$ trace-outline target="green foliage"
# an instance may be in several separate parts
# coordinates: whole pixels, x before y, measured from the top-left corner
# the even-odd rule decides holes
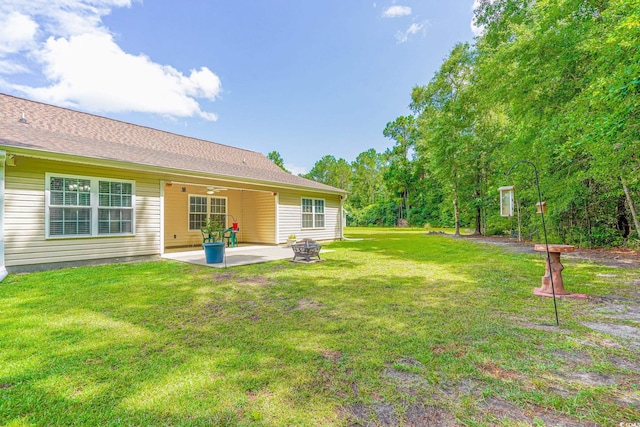
[[[637,180],[640,164],[633,160],[638,148],[637,116],[640,104],[637,96],[628,96],[637,90],[634,82],[640,73],[637,48],[638,22],[638,0],[593,1],[559,0],[532,3],[498,0],[483,3],[477,16],[478,22],[485,25],[485,35],[478,40],[477,86],[479,95],[491,104],[504,106],[508,116],[507,133],[511,142],[505,148],[506,160],[511,162],[525,158],[535,160],[541,172],[541,185],[549,206],[556,211],[551,216],[551,227],[561,239],[570,242],[577,238],[587,245],[609,245],[620,240],[614,238],[617,224],[631,222],[629,201],[618,202],[624,198],[621,182],[630,184],[630,193],[638,194]],[[526,182],[526,176],[513,176],[517,183]]]
[[[361,153],[360,153],[352,164],[352,185],[350,189],[350,195],[347,201],[354,209],[360,209],[371,204],[384,201],[387,196],[386,189],[383,178],[386,167],[383,154],[378,153],[373,148]]]
[[[347,222],[349,226],[375,226],[386,227],[395,226],[397,222],[396,211],[397,213],[397,205],[392,201],[386,201],[366,206],[360,209],[352,209],[347,217]]]
[[[555,241],[590,246],[623,245],[628,239],[640,237],[640,221],[636,206],[640,190],[640,0],[551,0],[547,1],[480,0],[475,21],[485,29],[473,45],[457,44],[427,85],[413,88],[410,107],[414,115],[402,116],[388,123],[383,132],[395,145],[384,153],[364,152],[351,165],[351,180],[345,188],[351,193],[347,201],[357,224],[391,224],[389,212],[413,225],[431,223],[473,227],[476,233],[501,230],[496,187],[515,184],[523,236],[533,239],[541,238],[540,218],[534,213],[538,195],[532,168],[519,166],[507,179],[504,174],[518,160],[529,160],[537,165],[542,196],[549,208],[548,233]],[[311,179],[336,183],[319,174]]]
[[[327,155],[315,163],[310,172],[303,177],[342,189],[346,189],[349,187],[351,178],[351,165],[345,160],[341,158],[336,160],[334,156]]]
[[[223,241],[222,236],[219,231],[225,229],[225,224],[222,220],[216,219],[211,218],[213,217],[207,217],[204,228],[202,226],[202,231],[210,237],[214,241]]]
[[[619,231],[614,229],[610,227],[596,226],[591,231],[590,238],[590,242],[592,246],[601,247],[612,246],[617,247],[622,245],[623,241],[622,237]]]
[[[268,158],[279,167],[286,172],[290,173],[290,171],[285,168],[283,159],[278,151],[272,151],[267,154]]]

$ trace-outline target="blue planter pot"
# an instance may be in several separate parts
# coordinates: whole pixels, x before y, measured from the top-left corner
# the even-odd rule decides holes
[[[212,243],[208,242],[203,244],[205,255],[206,263],[210,264],[211,263],[222,263],[224,259],[224,255],[225,243],[223,242],[214,242]]]

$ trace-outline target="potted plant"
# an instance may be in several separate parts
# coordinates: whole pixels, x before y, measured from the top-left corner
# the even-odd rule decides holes
[[[206,263],[221,263],[224,259],[224,254],[225,244],[221,237],[220,231],[223,227],[219,221],[212,220],[211,218],[207,218],[206,221],[205,226],[201,228],[204,237],[203,246],[205,254]]]
[[[286,247],[292,247],[290,246],[296,243],[296,235],[292,235],[294,234],[290,235],[289,235],[287,240]]]

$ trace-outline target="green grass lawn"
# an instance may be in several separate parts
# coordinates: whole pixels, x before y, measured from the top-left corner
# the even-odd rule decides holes
[[[166,261],[79,268],[10,276],[0,284],[0,425],[223,425],[234,426],[423,425],[611,425],[640,421],[640,360],[637,340],[606,334],[584,325],[611,324],[631,333],[640,323],[623,314],[638,310],[640,271],[614,269],[566,260],[564,282],[569,291],[600,297],[587,301],[558,301],[561,327],[547,326],[555,323],[552,300],[532,296],[544,270],[543,256],[507,253],[497,248],[439,236],[426,236],[424,230],[351,229],[348,234],[365,240],[338,242],[325,246],[324,262],[306,265],[283,261],[222,270]]]

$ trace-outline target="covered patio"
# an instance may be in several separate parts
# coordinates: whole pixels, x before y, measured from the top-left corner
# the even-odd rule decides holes
[[[248,246],[242,246],[225,249],[226,263],[207,264],[205,261],[205,255],[202,248],[167,252],[162,255],[162,258],[216,268],[232,267],[273,261],[285,259],[292,259],[294,254],[291,248],[281,246],[259,245],[252,245]]]
[[[164,219],[164,250],[168,252],[193,248],[200,249],[203,237],[200,230],[208,217],[220,223],[222,229],[228,229],[234,224],[238,224],[239,230],[235,236],[238,243],[265,245],[273,245],[278,243],[276,232],[276,215],[277,193],[270,190],[263,190],[249,184],[234,186],[218,180],[203,180],[199,182],[186,183],[174,181],[165,183],[163,187]]]

